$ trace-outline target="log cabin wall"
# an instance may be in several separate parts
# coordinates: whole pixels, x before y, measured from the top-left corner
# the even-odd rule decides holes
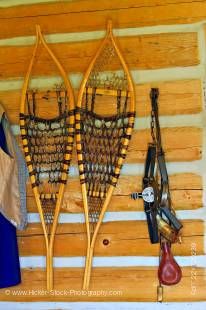
[[[30,183],[27,187],[27,203],[29,215],[29,224],[26,230],[18,233],[18,238],[22,271],[22,284],[8,290],[0,289],[0,308],[14,309],[22,304],[22,309],[37,308],[36,300],[42,303],[37,309],[47,309],[43,302],[70,302],[70,308],[75,307],[74,301],[96,302],[100,301],[113,302],[128,302],[125,309],[129,309],[131,302],[156,302],[158,254],[159,246],[150,244],[147,234],[147,228],[144,218],[142,201],[131,201],[130,193],[141,189],[141,182],[147,145],[150,140],[150,108],[149,95],[150,87],[160,87],[160,119],[169,174],[173,206],[184,225],[182,243],[173,247],[176,258],[183,270],[183,279],[178,285],[171,287],[164,287],[164,302],[200,302],[199,307],[206,299],[206,245],[205,236],[206,210],[206,100],[205,96],[206,88],[205,76],[206,62],[206,1],[166,0],[127,0],[44,1],[2,0],[0,6],[0,100],[7,112],[15,135],[19,139],[18,117],[22,82],[28,66],[34,42],[35,24],[40,25],[48,43],[66,70],[70,72],[70,78],[77,94],[81,79],[105,32],[106,21],[112,18],[117,40],[132,74],[136,90],[136,101],[137,119],[127,158],[117,187],[99,234],[95,250],[94,267],[91,282],[91,290],[105,293],[81,294],[81,288],[83,273],[83,258],[86,253],[86,239],[80,187],[76,170],[76,156],[74,155],[71,172],[65,194],[64,203],[56,236],[54,254],[56,294],[46,295],[45,250],[44,239]],[[37,68],[34,84],[44,88],[55,82],[53,66],[45,59]],[[110,242],[106,245],[102,244],[104,239]],[[32,302],[25,305],[20,302]],[[62,303],[58,309],[64,307]],[[50,308],[55,306],[51,303]]]

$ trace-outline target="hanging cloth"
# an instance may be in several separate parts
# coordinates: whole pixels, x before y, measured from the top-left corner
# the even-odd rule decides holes
[[[0,185],[1,183],[0,192],[0,213],[7,219],[16,227],[19,229],[24,229],[27,223],[26,198],[26,190],[27,170],[25,162],[15,138],[12,133],[9,122],[7,118],[4,109],[0,104],[0,112],[1,134],[0,140],[2,144],[0,150]]]
[[[16,285],[20,283],[21,281],[20,267],[19,260],[18,249],[16,233],[16,229],[0,212],[0,288],[4,288]],[[3,167],[1,163],[0,169],[4,169],[10,176],[10,168],[6,165],[10,163],[13,168],[13,162],[12,165],[9,158],[5,135],[2,124],[0,122],[0,162],[6,158],[5,167]],[[1,191],[3,187],[1,182]]]

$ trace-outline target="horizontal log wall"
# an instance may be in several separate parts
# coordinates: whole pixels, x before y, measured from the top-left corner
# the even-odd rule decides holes
[[[156,268],[136,267],[119,268],[111,267],[109,268],[95,268],[91,282],[91,290],[86,294],[81,289],[81,282],[83,278],[83,268],[56,268],[54,271],[56,290],[50,294],[46,294],[45,287],[45,271],[39,268],[34,270],[26,269],[22,270],[23,281],[21,288],[25,295],[19,294],[21,287],[12,288],[8,295],[8,290],[1,290],[0,296],[2,301],[16,300],[17,301],[76,301],[133,301],[140,300],[153,302],[156,298],[156,287],[157,283],[156,276]],[[165,298],[169,301],[187,302],[194,301],[205,300],[205,288],[206,282],[203,268],[196,268],[196,278],[194,283],[198,289],[198,294],[191,295],[191,268],[185,267],[183,270],[183,278],[181,284],[173,287],[165,286]],[[38,299],[34,296],[38,293]]]
[[[98,235],[94,255],[99,256],[157,256],[159,251],[159,244],[153,245],[149,243],[147,229],[145,221],[122,221],[120,222],[111,222],[103,223]],[[86,249],[86,237],[84,224],[80,223],[76,224],[59,224],[57,231],[54,253],[54,257],[71,256],[84,256]],[[200,255],[204,254],[203,244],[204,242],[204,226],[202,221],[192,220],[190,221],[183,221],[184,227],[182,234],[182,244],[175,244],[173,248],[174,255],[190,256],[191,252],[191,239],[196,245],[196,255]],[[39,223],[30,224],[25,232],[19,232],[19,239],[20,255],[25,256],[42,256],[45,252],[45,248],[43,232]],[[108,240],[108,244],[104,245],[103,240]]]
[[[137,116],[142,117],[149,116],[150,112],[150,103],[148,94],[152,86],[158,87],[161,89],[159,105],[160,115],[166,115],[173,116],[171,115],[190,114],[197,114],[201,112],[202,108],[202,103],[201,96],[202,92],[201,85],[201,80],[191,80],[159,82],[143,84],[140,85],[138,84],[135,85],[136,99],[136,108]],[[18,123],[19,108],[19,104],[21,92],[20,88],[16,90],[0,91],[0,101],[4,103],[6,102],[7,111],[11,122],[14,124]],[[44,95],[47,90],[46,87],[41,95]],[[50,112],[51,111],[47,110],[47,116],[50,116]],[[74,94],[77,95],[77,89]]]
[[[130,69],[152,69],[179,66],[190,66],[199,64],[197,44],[197,33],[173,33],[171,34],[151,35],[124,37],[119,39],[119,45],[125,56],[125,59]],[[80,42],[51,44],[51,47],[58,59],[63,63],[66,70],[70,72],[84,72],[92,58],[94,50],[96,50],[102,40],[90,40],[92,41]],[[0,56],[2,69],[1,76],[2,79],[10,77],[18,77],[26,73],[29,56],[32,52],[33,46],[25,47],[27,46],[0,46]],[[55,75],[56,71],[55,65],[51,63],[47,56],[47,52],[42,50],[41,59],[35,67],[33,74],[36,75]],[[110,66],[109,70],[119,70],[118,63]],[[139,54],[139,50],[144,50],[144,53]],[[15,61],[14,63],[13,56],[15,54]],[[7,65],[13,63],[12,67]]]
[[[170,186],[173,205],[176,210],[188,210],[197,209],[202,206],[202,177],[196,174],[186,173],[178,174],[171,175],[170,180]],[[133,176],[129,175],[125,176],[120,176],[118,185],[114,192],[111,202],[108,208],[108,211],[143,211],[143,204],[142,200],[135,201],[130,199],[130,194],[135,191],[141,191],[141,176]],[[65,192],[63,203],[63,211],[71,213],[83,213],[83,208],[82,201],[80,184],[79,183],[79,179],[75,177],[70,177]],[[28,208],[29,212],[36,212],[36,206],[32,191],[30,184],[28,184],[27,190],[27,194]]]
[[[68,301],[156,301],[157,271],[159,250],[157,245],[150,244],[141,200],[134,201],[129,198],[132,191],[140,191],[147,145],[151,141],[150,130],[150,106],[149,93],[151,87],[158,87],[160,91],[159,106],[160,120],[169,176],[172,202],[178,216],[183,221],[182,244],[174,245],[173,250],[183,271],[183,279],[178,285],[171,287],[164,287],[164,301],[206,301],[205,289],[206,285],[205,228],[206,214],[204,201],[206,181],[206,123],[204,101],[204,85],[206,62],[206,1],[169,0],[113,1],[106,0],[98,1],[89,0],[79,1],[40,1],[30,5],[29,1],[15,0],[16,5],[10,5],[9,1],[2,1],[0,12],[0,101],[5,108],[12,125],[12,129],[20,145],[18,118],[22,82],[26,72],[34,44],[35,24],[40,24],[47,41],[58,58],[63,64],[72,82],[76,98],[82,77],[99,44],[104,36],[106,20],[112,18],[117,39],[133,78],[136,92],[136,107],[137,115],[134,131],[125,164],[97,239],[90,295],[86,295],[81,291],[86,241],[82,199],[76,166],[76,155],[74,151],[69,180],[66,189],[54,246],[55,285],[56,293],[46,294],[45,253],[44,239],[30,183],[27,184],[27,202],[29,223],[26,231],[18,231],[18,239],[22,272],[22,284],[9,290],[0,289],[0,301]],[[44,51],[40,50],[33,75],[32,86],[38,88],[40,97],[58,81],[57,70]],[[52,116],[49,106],[42,111],[42,116]],[[110,70],[119,70],[117,63]],[[101,112],[105,112],[107,108],[103,104]],[[107,239],[107,246],[102,242]],[[68,291],[62,294],[63,289]]]
[[[100,3],[92,0],[87,0],[82,3],[81,1],[70,1],[59,6],[59,3],[49,4],[38,4],[30,6],[23,6],[18,9],[14,7],[6,8],[1,10],[1,20],[0,24],[1,34],[1,38],[6,38],[20,36],[33,35],[33,29],[36,23],[40,23],[47,33],[58,33],[102,30],[105,26],[105,20],[109,18],[113,19],[115,28],[140,27],[154,25],[191,23],[205,20],[206,14],[206,5],[205,1],[194,1],[190,2],[181,0],[177,1],[162,1],[144,0],[138,1],[132,0],[121,2],[117,0],[111,2],[104,0]]]

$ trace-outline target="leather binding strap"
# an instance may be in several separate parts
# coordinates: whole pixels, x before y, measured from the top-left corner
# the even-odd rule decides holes
[[[176,284],[180,281],[182,274],[179,266],[173,257],[171,250],[171,244],[176,242],[180,239],[179,234],[182,224],[176,217],[175,212],[172,208],[169,186],[169,182],[165,159],[164,152],[162,147],[158,108],[158,100],[159,92],[157,88],[152,88],[150,93],[151,105],[151,130],[152,142],[148,146],[147,155],[145,163],[145,171],[142,184],[143,189],[142,193],[134,193],[130,196],[134,199],[143,198],[144,202],[144,208],[146,215],[149,235],[151,243],[156,243],[160,242],[160,263],[158,271],[159,284],[157,292],[159,302],[163,300],[163,289],[162,284],[167,285],[172,285]]]
[[[159,175],[160,173],[161,183],[159,197],[159,208],[158,212],[161,217],[164,215],[172,227],[176,230],[177,234],[182,227],[181,222],[177,218],[171,206],[171,200],[169,188],[169,183],[167,170],[165,160],[164,152],[162,146],[161,140],[161,136],[159,120],[158,106],[157,102],[159,95],[159,90],[156,88],[152,88],[150,94],[151,103],[152,109],[152,119],[154,119],[154,123],[156,131],[154,134],[154,129],[151,124],[151,134],[153,138],[153,141],[156,146],[157,156],[157,160]],[[158,183],[157,186],[158,188]]]
[[[170,196],[168,175],[165,160],[164,152],[162,147],[158,108],[157,99],[158,101],[159,92],[157,88],[152,88],[150,93],[151,105],[151,134],[153,142],[148,145],[147,155],[145,163],[145,170],[142,185],[143,193],[134,193],[130,196],[134,199],[141,198],[144,200],[144,210],[146,214],[149,235],[151,243],[159,243],[159,232],[169,241],[173,243],[177,241],[179,231],[182,227],[181,222],[177,218],[174,211],[171,206],[171,200]],[[158,172],[160,179],[160,186],[158,183],[158,177],[154,174]]]
[[[156,220],[157,212],[157,203],[158,203],[157,199],[155,199],[157,192],[157,190],[155,194],[155,189],[154,173],[156,157],[156,148],[154,145],[150,144],[148,147],[144,176],[142,185],[143,189],[142,196],[144,203],[144,210],[146,214],[148,229],[150,240],[152,244],[154,243],[158,243],[159,241],[158,231],[157,218]]]

